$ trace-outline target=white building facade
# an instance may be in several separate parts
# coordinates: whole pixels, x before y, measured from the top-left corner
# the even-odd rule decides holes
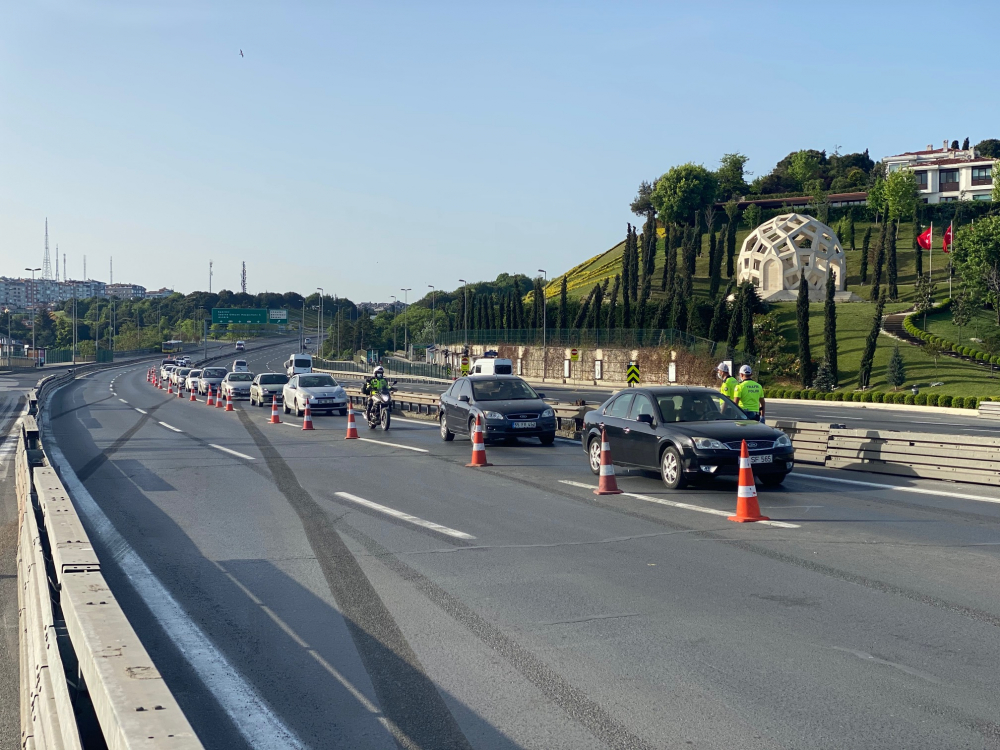
[[[906,169],[913,171],[917,179],[919,200],[930,204],[963,200],[981,201],[991,199],[993,184],[992,170],[995,162],[993,158],[981,156],[974,148],[964,149],[950,148],[946,140],[941,149],[935,149],[929,144],[925,150],[904,153],[882,158],[888,172]]]

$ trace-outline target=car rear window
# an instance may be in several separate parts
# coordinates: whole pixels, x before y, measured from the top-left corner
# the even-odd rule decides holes
[[[729,420],[743,420],[747,416],[730,401],[720,394],[708,393],[695,393],[691,394],[662,395],[657,397],[658,405],[664,422],[687,422]]]
[[[228,377],[228,382],[252,382],[253,377],[251,373],[230,373]]]
[[[508,375],[512,374],[512,366],[507,364],[495,364],[495,373],[499,375]]]
[[[472,381],[473,390],[476,401],[487,401],[533,399],[537,399],[538,395],[525,381],[518,379],[504,379],[502,380],[478,380]]]
[[[248,366],[247,365],[246,361],[242,360],[237,360],[234,362],[234,366],[244,367]]]
[[[203,377],[207,379],[208,378],[223,378],[227,375],[227,370],[220,368],[208,368],[203,371]]]
[[[265,375],[261,375],[259,381],[260,384],[283,384],[287,383],[289,379],[286,375],[280,374],[267,374]]]
[[[299,376],[299,385],[302,387],[334,387],[338,384],[330,375],[322,374],[317,375]]]
[[[298,368],[311,368],[312,364],[311,360],[298,358],[294,360],[293,367]]]

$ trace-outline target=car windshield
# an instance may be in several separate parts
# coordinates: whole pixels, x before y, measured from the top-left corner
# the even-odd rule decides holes
[[[289,379],[287,376],[280,374],[267,374],[265,375],[261,375],[259,379],[259,384],[265,385],[270,384],[283,384],[287,383]]]
[[[226,376],[227,372],[224,368],[210,368],[203,371],[203,377],[207,379],[208,378],[223,378]]]
[[[190,371],[188,368],[181,368],[177,370],[178,375],[182,377],[187,375]]]
[[[657,395],[657,401],[664,422],[688,422],[747,419],[745,413],[726,398],[720,394],[705,392],[665,395]]]
[[[195,378],[199,377],[201,374],[201,370],[192,370],[188,373],[188,377]]]
[[[306,388],[313,387],[335,387],[337,384],[331,376],[323,374],[318,375],[300,376],[299,381],[299,385]]]
[[[253,378],[250,373],[230,373],[228,377],[228,382],[251,382]]]
[[[234,362],[234,366],[237,367],[246,367],[247,365],[246,361],[240,360],[238,360]]]
[[[505,379],[501,380],[477,380],[472,382],[475,401],[497,401],[504,400],[537,399],[539,395],[525,382],[518,379]]]

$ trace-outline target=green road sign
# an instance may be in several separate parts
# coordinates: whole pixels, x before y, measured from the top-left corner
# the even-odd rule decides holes
[[[214,308],[212,311],[212,324],[233,324],[266,325],[268,322],[268,311],[261,309],[238,309]]]
[[[629,385],[638,384],[640,381],[640,371],[638,366],[634,362],[630,362],[627,372],[626,380]]]

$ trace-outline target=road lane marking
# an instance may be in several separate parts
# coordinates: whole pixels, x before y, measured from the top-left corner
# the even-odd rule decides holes
[[[305,750],[305,745],[271,708],[191,618],[136,552],[121,535],[72,470],[69,463],[53,440],[45,448],[58,467],[62,467],[59,473],[77,508],[90,519],[90,528],[106,549],[114,550],[113,557],[129,582],[180,653],[231,720],[233,725],[250,747],[261,749],[284,748],[291,750]],[[48,431],[48,413],[46,409],[42,414]]]
[[[255,460],[254,457],[247,455],[225,447],[215,444],[209,444],[210,446],[219,450],[247,460]]]
[[[439,427],[435,420],[435,422],[426,421],[422,420],[417,420],[407,419],[399,417],[393,417],[392,420],[394,422],[402,422],[421,425],[421,426],[435,429]]]
[[[182,433],[183,431],[166,423],[162,421],[159,421],[158,423],[168,429],[178,433]]]
[[[674,501],[635,493],[623,492],[623,496],[630,497],[657,504],[714,515],[726,517],[732,516],[733,512],[719,510],[712,508]],[[755,522],[765,525],[781,528],[801,528],[796,524],[770,520]],[[596,489],[595,485],[567,480],[558,480],[563,484],[590,490]]]
[[[366,438],[357,438],[360,440],[367,442],[405,449],[417,452],[428,453],[429,450],[390,442]]]
[[[471,540],[477,538],[469,534],[425,520],[397,510],[370,501],[350,493],[337,491],[333,493],[338,497],[417,525],[460,539]]]
[[[850,417],[839,415],[816,414],[815,416],[824,418],[837,419],[842,419],[863,421],[865,419],[861,417]]]
[[[119,398],[119,401],[125,404],[129,404],[128,403],[125,399]]]
[[[888,484],[869,482],[801,473],[797,471],[788,476],[793,479],[810,479],[821,482],[827,481],[881,489],[885,489],[911,493],[971,500],[996,504],[1000,504],[1000,498],[993,498],[984,496],[914,487],[907,487]]]
[[[145,414],[149,413],[144,410],[139,408],[135,408],[135,409],[138,413]]]

